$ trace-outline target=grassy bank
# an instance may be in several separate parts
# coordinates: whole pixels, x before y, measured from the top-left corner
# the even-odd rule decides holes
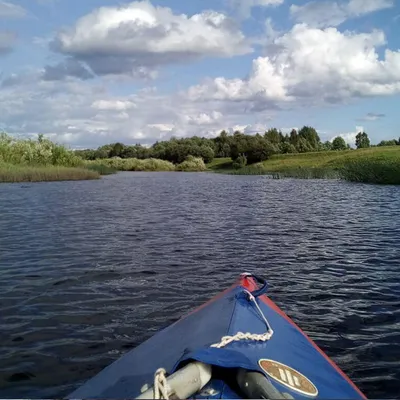
[[[233,170],[233,162],[231,158],[215,158],[214,160],[206,165],[208,170],[210,171],[219,172],[228,172]]]
[[[272,172],[273,171],[281,172],[301,168],[312,168],[339,169],[351,163],[362,161],[385,161],[390,160],[396,162],[400,162],[400,146],[394,146],[390,147],[377,147],[347,151],[337,151],[321,152],[297,154],[279,155],[273,156],[268,160],[262,163],[265,168]]]
[[[100,174],[98,172],[89,170],[84,168],[75,168],[55,166],[23,166],[8,164],[2,164],[0,167],[0,183],[34,182],[59,181],[87,180],[100,178]]]
[[[71,151],[62,146],[52,142],[41,135],[39,135],[37,140],[27,139],[18,139],[10,136],[4,133],[0,133],[0,182],[29,182],[79,180],[98,179],[100,176],[100,171],[90,170],[84,167],[82,160]]]
[[[74,152],[45,138],[40,134],[36,140],[30,139],[19,139],[0,132],[0,182],[30,182],[98,179],[102,175],[107,175],[122,171],[205,171],[206,167],[202,158],[189,156],[181,163],[176,165],[168,161],[153,158],[145,159],[130,158],[124,159],[116,157],[109,159],[99,159],[95,161],[85,161]]]
[[[40,135],[37,140],[25,139],[19,139],[0,133],[0,182],[28,182],[66,180],[96,179],[103,175],[111,174],[120,171],[182,171],[193,172],[208,171],[221,172],[240,175],[269,175],[275,178],[293,177],[297,178],[344,179],[349,181],[384,184],[400,184],[400,146],[376,147],[356,150],[315,152],[279,155],[271,156],[268,160],[236,169],[234,168],[246,164],[246,158],[241,156],[233,163],[231,158],[217,158],[205,166],[203,159],[199,157],[188,156],[179,164],[155,158],[140,159],[136,158],[121,158],[117,157],[92,161],[83,160],[74,152],[54,143]]]
[[[237,170],[233,169],[232,160],[227,158],[215,160],[207,166],[210,171],[227,173],[239,175],[270,175],[275,178],[293,177],[307,179],[342,179],[355,182],[386,184],[400,184],[400,146],[393,146],[389,147],[377,147],[348,151],[331,151],[296,154],[276,155],[263,162],[247,166]]]

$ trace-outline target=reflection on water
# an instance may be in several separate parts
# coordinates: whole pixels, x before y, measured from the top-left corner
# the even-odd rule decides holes
[[[124,353],[232,283],[242,271],[258,272],[269,279],[271,297],[325,350],[370,398],[394,398],[398,393],[400,374],[400,264],[400,187],[361,185],[332,181],[272,180],[265,177],[228,176],[215,174],[145,173],[121,173],[98,181],[0,185],[0,397],[53,397],[66,395]]]

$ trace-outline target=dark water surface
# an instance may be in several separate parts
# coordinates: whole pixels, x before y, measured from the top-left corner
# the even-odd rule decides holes
[[[371,398],[395,398],[400,390],[400,187],[353,184],[333,181],[276,180],[260,177],[173,173],[121,173],[98,181],[0,185],[0,397],[53,397],[66,395],[124,353],[229,285],[244,271],[256,272],[267,277],[270,283],[270,295],[356,383]]]

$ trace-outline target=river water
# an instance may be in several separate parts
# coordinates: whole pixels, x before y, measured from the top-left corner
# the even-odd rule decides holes
[[[122,173],[92,181],[0,185],[0,398],[20,397],[43,398],[64,396],[123,354],[229,285],[245,270],[266,276],[270,284],[270,296],[355,382],[369,398],[397,398],[400,388],[400,187],[368,185],[316,180],[273,180],[266,177],[192,173]]]

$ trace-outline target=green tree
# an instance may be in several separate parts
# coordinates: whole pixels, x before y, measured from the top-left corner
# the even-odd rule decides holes
[[[324,149],[324,150],[328,151],[332,150],[332,146],[333,146],[332,142],[328,141],[326,141],[326,143],[325,141],[323,145]]]
[[[313,127],[305,126],[299,131],[298,136],[301,138],[305,139],[308,143],[308,144],[312,151],[313,149],[317,149],[320,142],[320,138],[317,132]]]
[[[241,155],[245,155],[247,159],[248,164],[252,164],[258,162],[266,160],[273,154],[279,152],[279,149],[267,140],[262,136],[258,134],[254,136],[239,133],[235,133],[232,140],[231,149],[231,157],[234,161]]]
[[[249,164],[267,160],[274,154],[279,152],[278,148],[267,140],[261,137],[262,138],[256,138],[249,141],[249,146],[246,153],[247,160]]]
[[[359,132],[356,136],[356,140],[355,142],[357,149],[370,147],[370,141],[368,136],[366,132]]]
[[[332,150],[345,150],[347,147],[345,140],[341,136],[337,136],[332,142]]]
[[[241,154],[245,154],[247,152],[248,148],[247,143],[246,136],[238,131],[235,131],[232,137],[232,140],[230,148],[231,149],[230,154],[230,158],[231,156],[232,160],[236,160]]]
[[[229,157],[230,153],[230,147],[231,139],[228,134],[225,130],[223,130],[218,137],[214,139],[215,147],[215,156],[220,157]]]
[[[104,148],[100,148],[95,151],[95,156],[94,154],[95,159],[104,159],[109,158],[109,151],[108,151]]]
[[[393,146],[397,145],[397,141],[394,139],[392,140],[386,140],[388,141],[383,140],[376,146]]]
[[[297,145],[298,141],[298,135],[297,130],[293,129],[292,130],[290,133],[290,137],[289,140],[292,145],[295,146]]]
[[[150,150],[142,146],[137,146],[138,158],[141,158],[139,153],[143,153],[143,158],[153,157],[169,161],[176,164],[180,164],[185,161],[186,161],[188,156],[192,156],[197,158],[201,158],[207,163],[212,161],[215,156],[214,147],[214,143],[209,139],[194,137],[195,138],[173,139],[168,141],[155,143]]]
[[[108,158],[110,157],[110,153],[114,145],[112,144],[107,144],[102,146],[97,149],[98,154],[102,155],[102,157],[97,157],[100,158]]]
[[[85,160],[95,160],[96,158],[96,151],[92,149],[86,149],[84,150],[75,150],[74,153],[79,157]]]
[[[303,137],[299,137],[296,147],[297,151],[300,153],[302,153],[311,152],[313,149],[310,145],[308,141]]]
[[[123,153],[124,149],[124,145],[121,143],[115,143],[112,148],[109,154],[109,157],[121,157]]]
[[[136,146],[125,146],[122,152],[121,157],[122,158],[137,158],[137,155]]]
[[[283,135],[279,131],[275,128],[273,128],[264,133],[264,138],[267,140],[271,143],[275,145],[279,145],[281,143]]]
[[[289,142],[285,141],[281,143],[279,147],[280,152],[284,154],[292,153],[296,153],[297,151],[295,146]]]
[[[151,158],[150,157],[152,156],[151,152],[152,153],[151,149],[148,148],[140,144],[137,144],[136,146],[135,144],[136,158],[144,160],[143,159]]]
[[[211,147],[207,145],[208,146],[200,146],[200,150],[199,155],[203,159],[205,163],[209,163],[214,159],[215,155],[214,151]]]

